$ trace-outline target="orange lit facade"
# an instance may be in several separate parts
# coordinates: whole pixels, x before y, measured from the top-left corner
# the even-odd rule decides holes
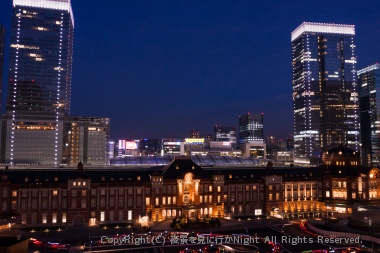
[[[188,157],[178,157],[168,165],[155,167],[91,169],[86,168],[80,163],[77,169],[61,169],[27,170],[17,169],[3,170],[2,179],[0,183],[0,215],[4,218],[15,216],[19,218],[21,226],[43,226],[86,225],[142,223],[143,220],[158,221],[184,216],[194,220],[207,216],[223,218],[278,216],[287,217],[291,215],[319,213],[328,211],[335,212],[350,213],[353,205],[358,202],[365,204],[379,204],[379,172],[378,168],[326,166],[301,168],[294,167],[276,168],[269,163],[267,167],[200,167]]]

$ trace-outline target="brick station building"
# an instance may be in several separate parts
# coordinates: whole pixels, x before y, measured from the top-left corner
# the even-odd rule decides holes
[[[267,166],[224,166],[202,167],[193,162],[189,156],[179,156],[165,166],[141,167],[83,168],[83,164],[79,163],[76,169],[63,168],[57,169],[5,169],[1,171],[0,194],[0,214],[3,219],[17,217],[21,226],[29,227],[44,226],[119,224],[138,223],[145,224],[146,220],[159,221],[184,215],[190,219],[202,218],[207,215],[212,217],[227,218],[248,216],[253,217],[272,215],[283,217],[330,212],[351,213],[355,203],[379,205],[379,169],[353,165],[357,155],[350,158],[345,157],[345,163],[334,163],[340,156],[341,150],[332,150],[324,158],[325,165],[318,167],[275,167],[269,162]]]

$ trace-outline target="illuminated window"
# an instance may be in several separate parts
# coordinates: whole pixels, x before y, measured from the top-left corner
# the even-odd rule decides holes
[[[150,198],[148,197],[146,197],[146,205],[150,205]]]
[[[221,187],[219,185],[217,188],[217,192],[221,192]]]
[[[52,215],[52,223],[57,223],[57,215],[58,214],[54,213]]]
[[[57,196],[58,195],[58,191],[57,190],[53,190],[53,196]]]
[[[329,198],[330,196],[330,191],[326,191],[326,197]]]
[[[48,214],[44,213],[42,215],[42,223],[47,223],[47,215]]]
[[[213,190],[211,184],[209,187],[209,192],[213,192],[211,191]]]
[[[86,208],[86,200],[84,197],[81,202],[81,208]]]
[[[17,197],[17,191],[12,191],[12,197]]]

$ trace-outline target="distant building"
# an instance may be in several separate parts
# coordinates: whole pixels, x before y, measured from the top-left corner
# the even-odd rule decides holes
[[[267,151],[267,153],[266,158],[275,162],[285,163],[294,161],[294,154],[293,150],[273,150],[271,151]]]
[[[185,155],[185,147],[184,143],[181,139],[173,138],[163,138],[161,141],[161,155]]]
[[[239,144],[246,143],[264,143],[263,126],[264,122],[263,121],[263,117],[264,117],[263,113],[259,114],[251,114],[249,113],[239,117]]]
[[[380,96],[379,92],[380,86],[380,64],[377,63],[373,65],[360,70],[357,72],[358,76],[359,92],[361,128],[362,154],[362,159],[363,165],[369,166],[374,165],[379,165],[380,161],[380,134],[379,136],[380,128],[380,111],[377,109],[380,105]]]
[[[294,119],[294,134],[295,162],[321,164],[321,153],[342,144],[359,152],[360,137],[359,130],[359,107],[356,72],[355,29],[354,25],[320,23],[304,22],[291,33],[292,54],[293,95]]]
[[[107,144],[107,151],[109,159],[111,159],[115,158],[115,141],[113,140],[109,140]]]
[[[258,158],[262,159],[266,159],[266,152],[267,154],[266,148],[266,144],[262,142],[252,142],[250,143],[241,143],[240,145],[240,149],[242,152],[242,156],[245,157]]]
[[[214,140],[217,141],[230,142],[232,148],[236,148],[237,142],[237,132],[236,134],[237,128],[233,126],[228,126],[216,125],[214,128]]]
[[[200,132],[199,131],[195,129],[191,129],[189,135],[190,138],[201,138]]]
[[[118,141],[117,150],[117,157],[135,156],[139,156],[139,151],[138,142],[131,140],[120,140]]]
[[[4,60],[5,42],[5,28],[1,23],[0,26],[0,112],[2,108],[1,104],[2,98],[2,92],[3,76],[5,69],[4,64]]]
[[[143,156],[149,156],[160,155],[161,151],[161,140],[159,139],[150,139],[144,138],[146,139],[140,139],[139,146],[139,151],[142,157]]]
[[[191,152],[202,150],[204,149],[205,139],[203,138],[185,138],[184,143],[185,153],[186,155],[190,155],[193,153]]]
[[[286,149],[289,150],[293,150],[294,148],[294,139],[292,138],[288,138],[286,141]]]

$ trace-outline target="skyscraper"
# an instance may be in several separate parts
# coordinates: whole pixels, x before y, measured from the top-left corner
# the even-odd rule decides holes
[[[239,116],[239,143],[250,143],[257,142],[262,143],[264,142],[263,129],[263,114],[252,114],[248,113],[242,116]]]
[[[72,60],[73,38],[73,31],[74,23],[70,0],[43,0],[39,1],[13,0],[13,6],[12,25],[11,32],[9,86],[9,90],[7,102],[7,113],[15,116],[22,115],[43,115],[58,116],[69,115],[70,109],[71,76]]]
[[[13,9],[11,29],[9,72],[9,84],[7,102],[7,113],[2,124],[3,139],[1,157],[4,161],[11,164],[18,163],[28,163],[53,164],[58,165],[62,159],[62,153],[64,138],[62,117],[69,115],[70,109],[71,78],[74,23],[70,0],[41,0],[37,1],[21,0],[13,0]]]
[[[380,161],[380,110],[378,109],[380,105],[380,95],[378,91],[380,88],[380,64],[375,64],[357,72],[358,77],[360,110],[361,127],[362,155],[363,164],[367,166],[375,165],[379,165]]]
[[[319,162],[322,152],[342,144],[359,152],[359,109],[356,73],[356,60],[354,39],[355,35],[355,27],[351,25],[316,23],[304,22],[292,32],[291,37],[292,48],[293,98],[294,120],[294,134],[295,162],[310,163]]]
[[[4,69],[4,58],[5,40],[5,29],[3,25],[1,23],[0,26],[0,111],[1,109],[2,93],[2,89]]]
[[[237,142],[236,133],[236,126],[228,126],[216,125],[214,128],[214,137],[215,141],[226,141],[231,143],[231,147],[235,149],[236,147]]]

